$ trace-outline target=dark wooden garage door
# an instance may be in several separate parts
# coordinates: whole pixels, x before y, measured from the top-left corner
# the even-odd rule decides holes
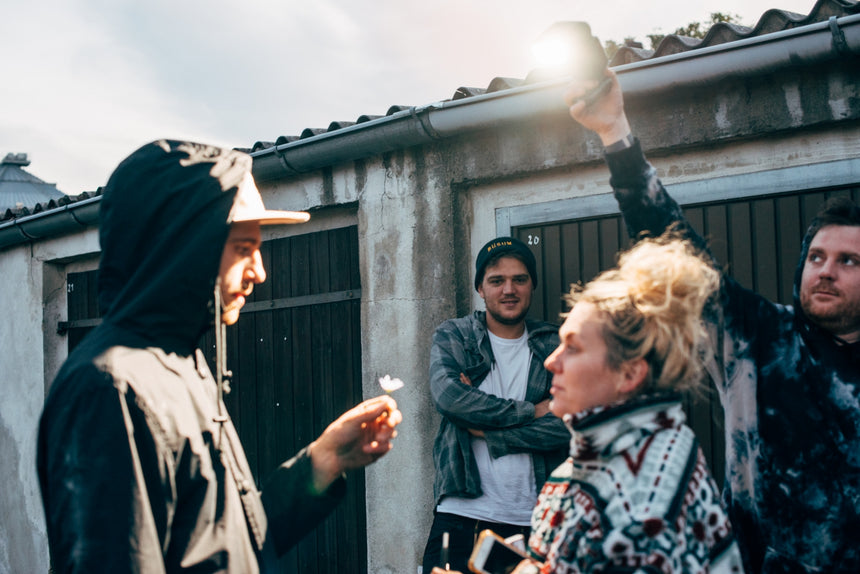
[[[793,279],[803,233],[821,204],[831,196],[844,195],[860,202],[860,188],[842,188],[838,189],[790,194],[723,203],[688,206],[684,208],[685,215],[697,231],[708,239],[713,253],[737,281],[772,300],[791,305]],[[532,246],[541,276],[541,287],[536,293],[530,313],[533,317],[559,323],[559,315],[563,310],[562,294],[568,291],[571,283],[590,280],[600,271],[614,266],[618,249],[631,245],[619,214],[607,216],[534,226],[512,228],[512,233]],[[691,426],[698,436],[716,479],[722,485],[724,470],[723,412],[714,389],[709,400],[687,400],[685,405]]]
[[[236,326],[227,329],[228,366],[235,374],[231,392],[225,399],[258,483],[271,471],[317,437],[339,415],[361,401],[360,291],[357,227],[349,227],[264,242],[261,249],[269,279],[255,289]],[[349,475],[347,497],[327,520],[281,560],[281,573],[367,572],[364,472],[360,470]],[[97,321],[96,289],[97,271],[68,274],[68,320],[59,327],[68,332],[70,352]],[[210,332],[200,342],[210,364],[214,366],[214,337]]]
[[[316,438],[332,420],[362,400],[360,328],[360,290],[357,227],[349,227],[264,242],[261,250],[269,279],[257,288],[243,310],[236,328],[228,329],[228,365],[234,372],[235,384],[225,401],[237,428],[258,484],[271,470]],[[349,475],[347,497],[327,520],[281,560],[281,573],[367,572],[364,472],[360,470]],[[212,334],[204,343],[210,365],[214,363]]]

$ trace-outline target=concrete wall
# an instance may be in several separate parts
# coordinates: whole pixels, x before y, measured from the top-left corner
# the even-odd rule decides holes
[[[420,561],[433,504],[432,483],[433,470],[431,444],[427,439],[439,424],[426,389],[429,335],[427,326],[439,323],[454,312],[450,296],[454,280],[452,272],[451,202],[444,167],[433,154],[414,149],[384,157],[381,172],[369,174],[359,211],[360,258],[363,290],[362,313],[362,357],[366,397],[379,394],[376,378],[387,373],[402,378],[407,385],[395,394],[405,419],[394,450],[367,473],[368,542],[369,572],[384,574],[415,572],[415,565]]]
[[[0,362],[3,366],[0,384],[0,470],[0,481],[7,486],[0,491],[0,572],[47,572],[48,566],[46,542],[38,484],[35,478],[36,422],[44,396],[44,381],[42,375],[42,294],[40,270],[30,265],[30,247],[18,247],[0,259],[0,277],[17,279],[0,281],[0,297],[7,302],[7,311],[4,315],[4,327],[0,332]]]
[[[47,241],[33,246],[25,245],[0,252],[0,300],[7,302],[0,333],[0,448],[0,484],[5,485],[0,491],[0,573],[48,573],[49,561],[41,499],[36,472],[36,450],[38,421],[44,399],[48,377],[52,378],[64,357],[55,351],[66,346],[57,344],[56,325],[60,317],[57,310],[65,309],[65,270],[84,254],[92,253],[96,244],[94,231],[73,237]]]

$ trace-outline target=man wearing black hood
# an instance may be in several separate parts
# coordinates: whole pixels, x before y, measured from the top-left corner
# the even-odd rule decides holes
[[[723,274],[719,302],[706,317],[714,338],[714,356],[708,371],[716,384],[725,412],[726,460],[725,497],[748,573],[803,572],[860,573],[860,207],[844,198],[828,203],[811,226],[803,242],[794,290],[795,306],[778,305],[740,286]],[[677,203],[669,196],[633,137],[624,111],[622,95],[613,71],[606,71],[613,85],[607,94],[588,106],[582,98],[594,84],[572,84],[565,95],[572,117],[599,135],[604,145],[613,188],[631,237],[658,235],[673,225],[704,249],[705,243],[686,222]]]
[[[162,140],[143,146],[121,163],[111,176],[102,196],[100,227],[99,303],[104,320],[71,354],[51,386],[40,423],[37,462],[53,565],[55,572],[209,572],[252,573],[274,569],[277,559],[326,516],[344,494],[343,472],[372,462],[387,452],[402,414],[388,395],[365,401],[333,422],[315,442],[273,472],[258,492],[236,431],[223,405],[224,326],[233,323],[253,286],[266,280],[260,253],[260,225],[306,222],[307,213],[266,210],[251,176],[251,158],[243,153],[194,143]],[[215,319],[218,365],[214,380],[196,343]]]

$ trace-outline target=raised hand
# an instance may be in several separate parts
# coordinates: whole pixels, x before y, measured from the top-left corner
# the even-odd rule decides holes
[[[591,90],[599,83],[593,80],[573,82],[565,89],[564,98],[572,118],[588,129],[597,133],[605,146],[620,140],[629,134],[631,130],[625,113],[622,92],[615,73],[607,68],[604,73],[611,83],[610,89],[603,95],[591,103],[587,103],[582,99]]]
[[[392,449],[392,439],[396,437],[396,426],[402,421],[402,414],[397,408],[397,402],[387,394],[363,402],[348,411],[328,426],[318,439],[309,445],[309,452],[313,463],[315,488],[321,493],[344,472],[371,464]]]

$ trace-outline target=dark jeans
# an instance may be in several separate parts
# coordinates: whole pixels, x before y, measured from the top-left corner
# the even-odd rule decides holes
[[[527,543],[530,531],[529,527],[477,520],[452,514],[436,512],[434,517],[423,558],[423,574],[430,574],[434,566],[444,567],[440,560],[443,532],[449,532],[449,560],[450,568],[465,573],[471,572],[468,568],[468,561],[479,533],[485,529],[492,530],[504,538],[517,534],[523,534]]]

